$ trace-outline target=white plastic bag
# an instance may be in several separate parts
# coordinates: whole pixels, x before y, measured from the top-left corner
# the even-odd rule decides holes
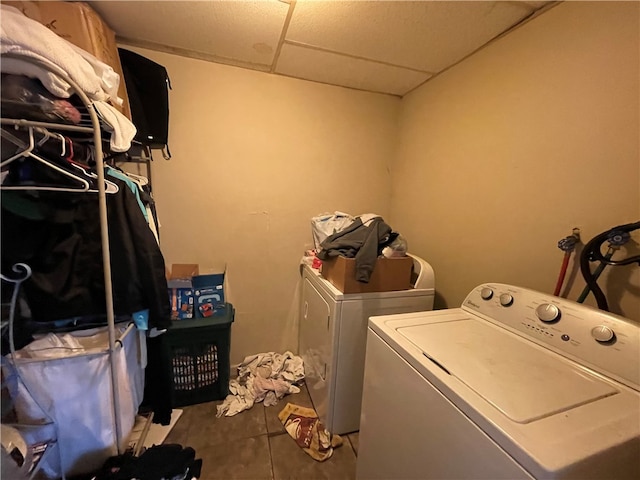
[[[354,217],[349,214],[337,211],[332,214],[323,214],[318,216],[312,217],[311,221],[313,238],[316,249],[320,249],[320,244],[329,236],[344,229],[354,221]]]
[[[398,257],[402,257],[407,255],[408,248],[406,240],[400,233],[395,239],[387,246],[382,249],[382,255],[387,258]]]
[[[87,348],[86,353],[57,358],[27,359],[18,360],[20,376],[28,386],[29,391],[21,381],[17,382],[16,394],[13,399],[19,422],[27,424],[39,423],[43,413],[40,408],[47,409],[47,414],[57,427],[57,448],[61,449],[61,466],[56,452],[51,452],[42,462],[42,470],[48,478],[59,478],[64,474],[69,476],[86,473],[100,468],[108,457],[114,454],[115,446],[113,400],[108,349],[108,333],[106,327],[78,332],[77,340],[85,345],[103,345],[100,349]],[[142,401],[144,385],[144,371],[141,364],[142,346],[137,331],[132,330],[122,340],[122,348],[118,347],[115,353],[118,384],[119,421],[121,436],[121,448],[126,446],[127,439],[133,427],[138,408]],[[5,377],[15,378],[15,367],[8,362],[3,367]],[[126,325],[118,325],[117,334],[123,332]]]

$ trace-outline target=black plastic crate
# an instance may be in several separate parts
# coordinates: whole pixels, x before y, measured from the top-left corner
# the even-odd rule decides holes
[[[167,334],[167,343],[171,357],[173,384],[172,390],[173,404],[176,407],[223,399],[227,396],[230,372],[230,347],[231,325],[234,320],[235,311],[231,304],[226,304],[224,308],[218,309],[212,317],[180,320],[174,321]]]

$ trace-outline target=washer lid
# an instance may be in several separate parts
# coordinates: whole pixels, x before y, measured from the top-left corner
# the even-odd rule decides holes
[[[567,360],[503,329],[487,322],[468,318],[458,320],[399,327],[397,331],[421,350],[423,354],[475,392],[513,421],[520,423],[528,423],[618,393],[614,387]]]

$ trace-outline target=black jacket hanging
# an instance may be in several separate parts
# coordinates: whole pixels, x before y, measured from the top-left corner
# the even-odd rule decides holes
[[[35,195],[27,192],[2,192],[2,206],[1,227],[2,273],[8,273],[14,264],[20,262],[28,264],[32,270],[32,275],[23,285],[23,291],[35,322],[47,322],[78,317],[103,315],[105,310],[104,281],[97,195],[89,193],[42,192]],[[133,194],[121,180],[109,178],[120,187],[117,193],[107,195],[108,219],[114,305],[115,315],[126,315],[149,308],[149,324],[158,328],[170,327],[170,317],[164,259],[155,238],[150,230]]]

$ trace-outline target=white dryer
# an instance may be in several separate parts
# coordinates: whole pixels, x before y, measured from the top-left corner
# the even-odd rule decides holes
[[[357,478],[482,479],[640,479],[640,326],[630,320],[550,295],[503,284],[485,284],[473,290],[458,309],[370,318],[368,338],[357,470]]]
[[[357,294],[343,294],[308,265],[303,268],[299,338],[299,351],[304,361],[305,381],[315,408],[324,425],[335,435],[357,431],[359,427],[368,317],[376,315],[432,310],[434,298],[434,276],[432,267],[425,260],[412,255],[417,276],[412,289],[397,291]]]

